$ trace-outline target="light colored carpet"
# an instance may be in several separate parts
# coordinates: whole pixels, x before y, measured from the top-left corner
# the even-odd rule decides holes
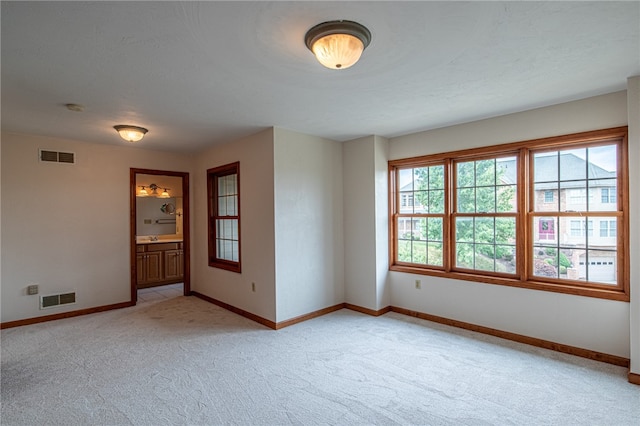
[[[344,309],[276,332],[191,296],[145,302],[132,308],[4,330],[2,334],[2,425],[210,425],[227,424],[250,425],[314,424],[439,425],[640,425],[640,387],[627,383],[626,369],[510,342],[393,313],[375,318]]]

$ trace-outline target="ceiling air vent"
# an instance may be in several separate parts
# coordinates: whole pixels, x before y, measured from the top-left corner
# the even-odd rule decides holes
[[[75,164],[75,154],[70,152],[62,152],[47,150],[40,150],[39,153],[40,153],[39,157],[40,161],[45,162],[55,162],[60,163]]]

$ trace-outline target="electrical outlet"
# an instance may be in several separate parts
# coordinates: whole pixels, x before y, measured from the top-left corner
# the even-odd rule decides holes
[[[255,292],[256,290],[255,282],[252,282],[251,284],[251,288],[252,292]]]
[[[415,288],[417,289],[421,289],[421,280],[415,280]]]
[[[27,287],[27,294],[30,295],[35,295],[39,293],[39,286],[36,284],[32,284]]]

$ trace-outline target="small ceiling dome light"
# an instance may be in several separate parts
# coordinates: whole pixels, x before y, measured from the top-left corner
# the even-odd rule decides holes
[[[148,131],[147,129],[140,127],[129,125],[116,125],[114,127],[121,137],[123,139],[129,142],[136,142],[141,140]]]
[[[358,61],[365,48],[370,44],[371,38],[371,33],[367,28],[356,22],[345,20],[338,20],[336,21],[330,21],[319,24],[310,29],[305,36],[305,41],[306,45],[314,54],[319,62],[326,67],[332,69],[345,69],[350,67]]]

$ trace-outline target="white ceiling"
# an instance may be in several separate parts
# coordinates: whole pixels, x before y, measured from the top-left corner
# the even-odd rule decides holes
[[[342,141],[373,134],[391,137],[626,89],[626,78],[640,73],[640,2],[266,2],[1,2],[2,130],[110,144],[125,144],[112,127],[117,124],[142,125],[150,130],[138,147],[181,152],[198,152],[214,144],[230,141],[273,126]],[[320,22],[337,19],[356,20],[371,29],[372,41],[358,64],[346,70],[325,70],[303,44],[306,30]],[[63,107],[67,102],[85,105],[85,112],[72,112]]]

